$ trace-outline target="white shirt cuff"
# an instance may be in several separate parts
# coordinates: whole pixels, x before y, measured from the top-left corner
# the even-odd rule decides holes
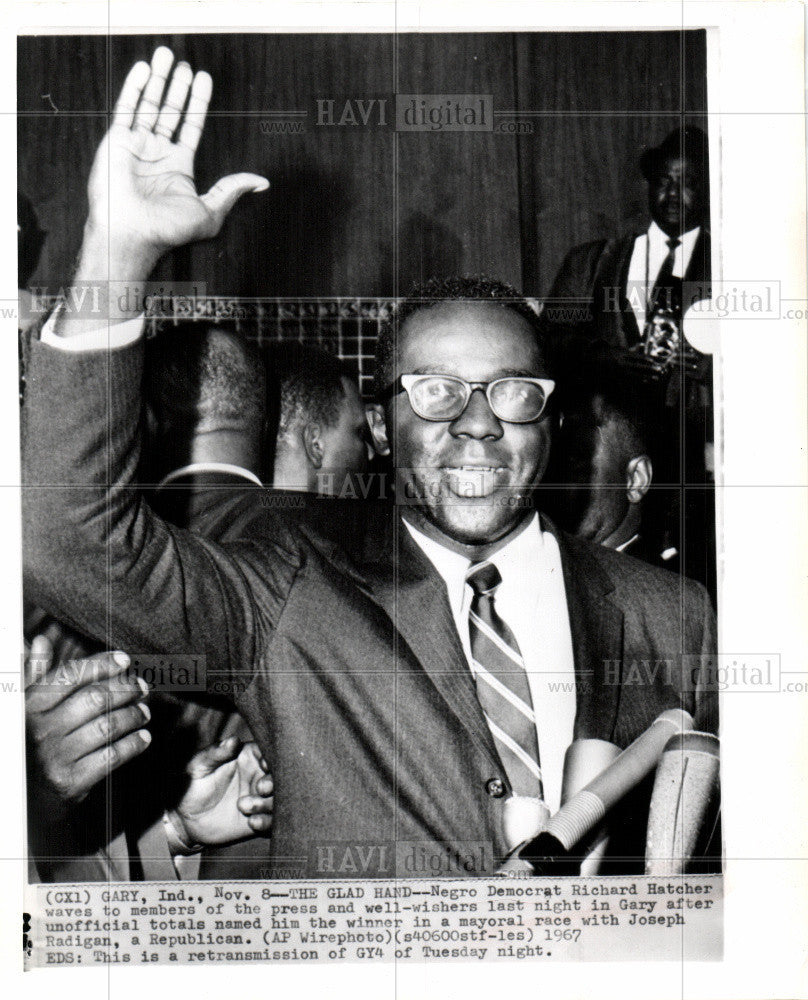
[[[40,340],[47,345],[61,350],[73,352],[94,351],[122,348],[134,343],[142,336],[145,323],[145,315],[142,313],[132,319],[102,327],[71,337],[62,337],[55,333],[55,324],[62,306],[58,306],[51,314],[43,326],[40,335]]]
[[[174,856],[187,856],[197,853],[202,850],[202,844],[188,844],[177,829],[168,811],[164,811],[162,819],[168,844],[169,852]]]

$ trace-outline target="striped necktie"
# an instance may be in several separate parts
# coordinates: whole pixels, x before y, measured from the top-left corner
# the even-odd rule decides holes
[[[484,562],[470,567],[466,579],[473,591],[469,620],[470,647],[478,697],[513,791],[515,795],[543,799],[543,791],[535,717],[524,661],[514,635],[494,608],[494,594],[501,581],[500,573],[494,563]]]

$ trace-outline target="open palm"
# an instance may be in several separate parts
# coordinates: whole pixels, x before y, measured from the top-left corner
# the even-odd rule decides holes
[[[217,234],[228,211],[243,193],[267,189],[268,181],[258,175],[243,172],[222,178],[205,195],[197,195],[193,174],[193,159],[202,133],[212,90],[211,77],[203,71],[194,75],[188,63],[178,62],[172,74],[173,54],[166,47],[156,49],[150,65],[141,61],[131,68],[115,108],[113,122],[97,152],[88,184],[91,224],[115,237],[119,236],[159,252]]]

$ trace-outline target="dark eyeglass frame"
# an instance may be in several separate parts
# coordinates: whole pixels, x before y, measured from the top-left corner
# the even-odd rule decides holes
[[[547,404],[556,384],[553,379],[525,376],[503,376],[486,382],[468,381],[459,376],[439,373],[421,373],[417,374],[402,374],[390,385],[378,395],[378,401],[383,402],[405,390],[412,409],[420,418],[433,422],[445,422],[450,423],[462,416],[468,406],[473,392],[479,390],[484,392],[489,406],[497,419],[507,423],[526,424],[539,421],[545,413]],[[456,415],[451,417],[442,416],[436,417],[423,414],[413,405],[410,391],[417,381],[428,378],[439,378],[456,382],[463,386],[465,395],[462,406]],[[537,416],[522,420],[514,420],[500,416],[492,402],[492,388],[501,382],[513,380],[530,383],[538,386],[544,392],[544,403]]]

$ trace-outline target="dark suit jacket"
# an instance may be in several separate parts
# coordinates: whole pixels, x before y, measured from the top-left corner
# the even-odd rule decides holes
[[[218,545],[159,520],[130,487],[136,465],[142,347],[138,345],[98,354],[68,354],[36,343],[28,372],[24,450],[24,547],[27,578],[39,601],[89,632],[108,632],[113,646],[133,651],[205,654],[208,671],[234,682],[234,700],[268,759],[277,789],[268,873],[271,877],[411,875],[414,857],[464,858],[469,873],[488,874],[505,850],[501,829],[503,801],[491,779],[508,783],[479,704],[441,580],[411,541],[394,510],[324,504],[306,516],[265,507],[251,540]],[[707,729],[715,726],[714,699],[682,653],[697,656],[714,651],[714,624],[707,594],[698,586],[619,554],[559,535],[578,685],[575,737],[603,737],[625,747],[666,708],[684,705]],[[637,813],[621,829],[642,834],[643,816]],[[617,833],[612,848],[625,855],[632,840]],[[659,670],[631,669],[639,661],[665,661]]]
[[[601,341],[613,348],[629,349],[640,341],[641,333],[627,296],[627,276],[635,241],[639,233],[631,232],[614,239],[593,241],[572,248],[565,257],[548,296],[542,316],[545,332],[556,341],[572,336]],[[709,297],[711,233],[703,227],[693,250],[683,281],[690,296]]]
[[[168,849],[162,819],[164,809],[178,803],[187,785],[185,766],[195,752],[231,734],[248,740],[253,737],[228,700],[194,692],[192,699],[180,699],[169,692],[155,692],[150,700],[152,744],[142,755],[115,772],[69,812],[56,831],[37,810],[36,797],[29,799],[29,837],[37,865],[31,876],[34,881],[97,881],[130,879],[169,880],[177,877]],[[174,481],[171,488],[150,494],[156,510],[173,523],[186,525],[209,538],[238,537],[248,530],[251,510],[260,509],[261,490],[242,476],[214,473],[201,478]],[[71,637],[69,658],[90,655],[97,646],[59,623],[59,634]],[[239,858],[266,854],[266,838],[260,837],[239,846]],[[256,863],[234,873],[233,877],[259,877]],[[43,628],[33,618],[28,624],[31,637]],[[206,877],[220,877],[214,867]]]

